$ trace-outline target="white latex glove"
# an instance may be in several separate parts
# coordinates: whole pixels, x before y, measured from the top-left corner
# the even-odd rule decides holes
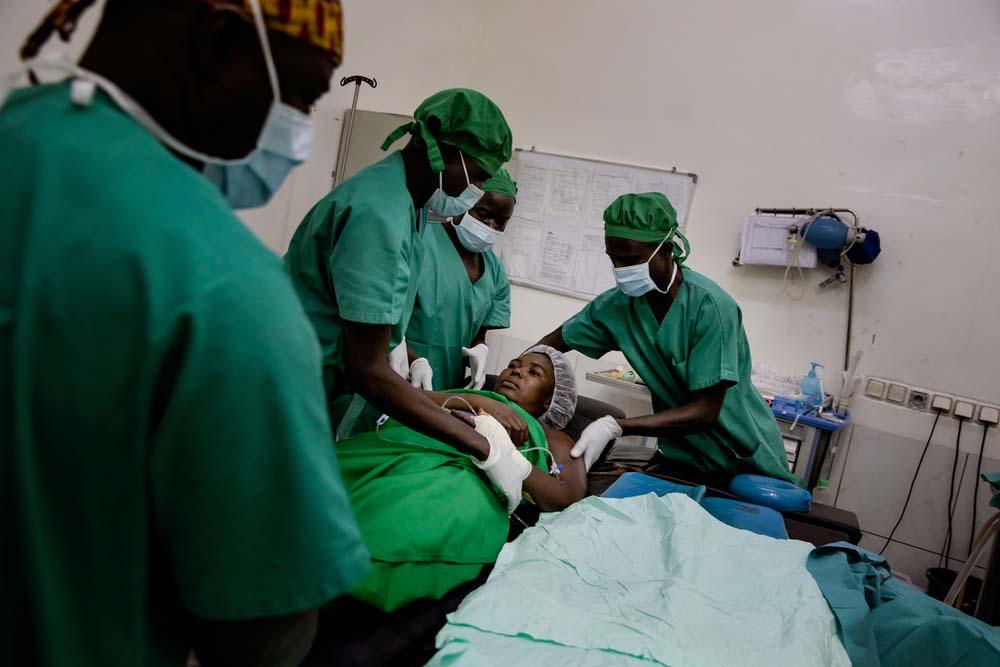
[[[409,369],[409,365],[405,337],[396,347],[391,350],[388,356],[389,363],[392,370],[405,379],[408,377]]]
[[[485,437],[490,444],[490,452],[488,458],[482,462],[473,457],[472,462],[485,472],[490,481],[502,490],[507,499],[507,514],[513,513],[522,500],[522,484],[531,471],[531,464],[515,447],[508,433],[496,419],[489,415],[479,415],[474,418],[476,425],[476,431]]]
[[[589,471],[593,464],[611,441],[622,436],[622,429],[614,417],[606,415],[587,426],[571,450],[571,457],[576,458],[583,456],[586,470]]]
[[[484,386],[486,377],[487,361],[489,353],[489,348],[485,343],[481,343],[471,348],[462,347],[462,352],[463,356],[468,357],[471,371],[471,378],[469,384],[464,388],[469,389],[480,389]]]
[[[409,374],[410,384],[415,387],[429,391],[433,389],[432,385],[433,371],[427,359],[422,357],[417,359],[409,366]]]

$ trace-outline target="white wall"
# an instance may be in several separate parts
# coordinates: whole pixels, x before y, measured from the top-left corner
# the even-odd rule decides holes
[[[1000,402],[1000,354],[988,352],[1000,326],[1000,299],[982,290],[998,283],[1000,270],[991,255],[1000,249],[1000,226],[994,224],[1000,166],[1000,6],[992,0],[847,2],[840,0],[771,0],[757,3],[660,1],[609,3],[587,0],[490,2],[485,53],[495,54],[480,69],[488,91],[503,100],[519,146],[695,171],[700,176],[690,217],[691,266],[715,279],[740,302],[756,359],[788,372],[803,370],[812,358],[838,368],[842,358],[845,294],[812,292],[798,304],[782,294],[780,270],[731,267],[739,224],[755,206],[832,205],[851,207],[883,235],[885,252],[858,280],[855,345],[866,350],[864,371]],[[562,313],[577,306],[563,298],[519,289],[515,328],[536,332],[548,328],[542,313]],[[809,277],[813,285],[826,276],[818,271]]]

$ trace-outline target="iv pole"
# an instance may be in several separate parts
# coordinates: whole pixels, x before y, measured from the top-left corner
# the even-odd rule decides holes
[[[377,82],[374,78],[370,78],[359,75],[354,75],[349,77],[343,77],[340,82],[341,88],[353,82],[355,87],[350,114],[350,119],[345,130],[345,135],[334,172],[332,173],[334,187],[341,182],[343,170],[346,166],[346,160],[349,152],[355,117],[361,84],[366,83],[374,89],[377,87]]]

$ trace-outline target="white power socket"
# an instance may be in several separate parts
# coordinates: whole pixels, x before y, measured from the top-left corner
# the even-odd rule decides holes
[[[928,390],[913,386],[909,386],[889,380],[868,376],[863,393],[866,398],[885,401],[887,403],[917,411],[929,411],[962,420],[976,420],[987,426],[1000,426],[1000,407],[980,404],[976,401],[956,397],[952,395],[933,393]]]
[[[885,396],[887,385],[887,383],[878,379],[870,378],[867,382],[864,394],[871,398],[882,400]]]
[[[971,419],[975,412],[975,405],[966,401],[956,400],[955,404],[954,415],[956,418],[963,419]]]
[[[952,405],[952,400],[950,397],[942,395],[934,395],[931,404],[932,411],[933,410],[946,413],[950,412]]]
[[[886,399],[888,402],[895,403],[900,405],[904,404],[907,393],[907,388],[903,385],[894,383],[890,383],[887,392]]]

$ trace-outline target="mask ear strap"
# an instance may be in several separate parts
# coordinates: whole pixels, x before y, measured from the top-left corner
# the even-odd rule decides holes
[[[260,5],[260,0],[249,0],[250,9],[254,18],[254,22],[262,48],[268,75],[272,90],[273,98],[272,105],[280,102],[280,85],[269,42],[265,22]]]
[[[463,167],[463,172],[467,181],[467,185],[472,185],[468,175],[466,164],[464,160],[464,156],[461,150],[459,149],[460,160]]]
[[[645,263],[648,264],[657,254],[665,243],[671,239],[673,235],[673,231],[664,237],[650,256]]]
[[[670,290],[675,281],[679,263],[675,261],[673,264],[671,276],[670,280],[666,289],[660,289],[655,283],[653,280],[653,287],[659,292],[665,294],[669,293]]]

